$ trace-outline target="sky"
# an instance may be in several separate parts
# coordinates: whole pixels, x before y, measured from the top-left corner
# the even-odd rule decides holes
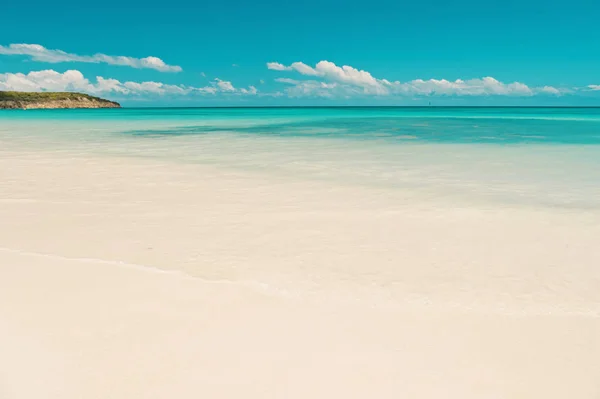
[[[511,0],[497,1],[449,0],[393,1],[272,0],[251,2],[235,0],[205,1],[107,0],[100,2],[30,0],[24,2],[5,2],[0,11],[0,90],[39,91],[80,91],[121,102],[125,106],[429,105],[600,105],[600,1],[587,0]]]

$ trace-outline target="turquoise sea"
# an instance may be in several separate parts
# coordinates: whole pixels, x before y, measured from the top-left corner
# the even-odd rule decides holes
[[[13,150],[64,152],[65,157],[89,154],[108,156],[143,157],[169,162],[208,164],[224,168],[270,174],[288,178],[329,181],[333,183],[405,190],[408,196],[417,194],[423,198],[452,201],[459,205],[495,202],[523,206],[600,209],[600,108],[490,108],[335,107],[331,108],[132,108],[100,110],[0,110],[0,153],[7,157]]]

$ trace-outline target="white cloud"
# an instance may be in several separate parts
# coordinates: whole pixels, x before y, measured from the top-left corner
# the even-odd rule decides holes
[[[487,77],[465,80],[458,79],[453,81],[432,79],[427,80],[419,79],[406,82],[392,81],[375,78],[368,72],[345,65],[340,67],[330,61],[319,61],[314,68],[301,62],[295,62],[288,66],[275,62],[271,62],[266,65],[268,69],[280,71],[295,71],[302,75],[320,78],[322,80],[296,80],[278,77],[277,82],[295,85],[285,91],[291,96],[318,96],[322,97],[368,95],[384,96],[399,95],[421,95],[425,96],[440,95],[475,96],[488,95],[521,96],[529,96],[542,93],[560,95],[561,91],[551,86],[546,86],[539,88],[531,88],[521,82],[503,83],[492,77]]]
[[[227,92],[232,92],[236,91],[236,90],[232,84],[232,83],[228,81],[224,81],[220,79],[216,78],[215,81],[216,86],[221,90]]]
[[[405,94],[428,95],[452,95],[467,96],[490,95],[506,95],[529,96],[533,94],[532,90],[524,84],[517,82],[506,84],[491,77],[485,77],[480,79],[460,80],[450,81],[443,79],[439,80],[433,79],[426,80],[419,79],[404,83],[396,82],[385,82],[392,89],[394,93]]]
[[[289,68],[298,72],[304,75],[315,76],[322,76],[325,74],[324,73],[301,62],[293,62]]]
[[[340,67],[329,61],[321,61],[313,68],[301,62],[295,62],[288,66],[278,63],[268,63],[267,66],[270,69],[282,71],[289,71],[293,70],[303,75],[310,76],[322,77],[329,80],[347,84],[363,88],[366,94],[389,94],[389,89],[384,84],[384,82],[376,79],[368,72],[362,70],[358,70],[350,66],[344,66]]]
[[[252,95],[257,94],[258,91],[255,86],[249,86],[248,89],[242,88],[241,90],[240,88],[240,93],[245,94],[250,94]]]
[[[10,73],[0,74],[0,89],[5,90],[30,91],[40,91],[44,90],[51,91],[67,91],[88,90],[92,88],[89,81],[79,71],[73,70],[69,70],[61,74],[52,70],[44,70],[42,71],[34,71],[27,74],[27,75],[19,73],[14,74]],[[102,81],[102,88],[110,87],[106,83],[110,83]]]
[[[589,85],[588,88],[594,91],[599,90],[600,90],[600,85]]]
[[[329,83],[313,80],[307,80],[305,81],[300,81],[296,84],[286,89],[285,90],[289,97],[303,97],[308,96],[329,98],[336,97],[347,97],[350,93],[349,88],[343,87],[336,83]]]
[[[301,73],[310,75],[323,76],[331,80],[332,80],[356,86],[361,87],[365,90],[365,93],[374,94],[388,94],[389,89],[386,85],[387,81],[375,79],[370,73],[363,70],[358,70],[350,66],[344,66],[340,67],[329,61],[320,61],[316,66],[316,68],[308,73],[306,68],[299,69],[295,68],[297,70]]]
[[[209,86],[199,87],[180,85],[172,85],[154,81],[136,82],[131,81],[123,82],[110,78],[96,77],[95,83],[89,80],[78,70],[69,70],[63,73],[52,70],[44,70],[42,71],[34,71],[27,74],[19,73],[8,73],[0,74],[0,90],[15,91],[72,91],[83,92],[96,95],[108,95],[112,94],[127,95],[173,95],[182,96],[192,94],[214,94],[255,95],[259,91],[253,86],[240,89],[235,88],[231,82],[215,79]]]
[[[345,88],[336,83],[330,83],[314,80],[298,80],[286,78],[277,78],[276,81],[290,85],[292,86],[285,89],[285,91],[289,97],[302,97],[309,96],[330,98],[339,95],[343,96],[348,94],[348,88]]]
[[[561,90],[551,86],[544,86],[540,88],[539,87],[539,92],[551,94],[559,95],[562,93]]]
[[[11,44],[7,46],[0,45],[0,55],[22,55],[31,57],[35,61],[52,63],[71,62],[96,63],[104,63],[112,65],[118,65],[127,66],[139,69],[152,69],[164,72],[179,72],[183,69],[179,66],[168,65],[158,57],[150,56],[143,58],[139,58],[123,56],[111,56],[99,53],[90,56],[86,55],[79,55],[65,52],[61,50],[55,50],[49,49],[37,44]]]
[[[141,94],[143,93],[165,95],[163,94],[171,94],[184,95],[194,91],[194,88],[192,87],[173,85],[169,85],[159,82],[150,81],[142,82],[141,83],[128,81],[123,83],[122,85],[125,89],[124,94]]]
[[[287,70],[291,70],[291,67],[287,67],[282,64],[275,62],[271,62],[267,63],[267,69],[282,71]]]
[[[277,82],[283,83],[296,85],[300,83],[300,81],[298,80],[287,78],[278,78],[274,80]]]

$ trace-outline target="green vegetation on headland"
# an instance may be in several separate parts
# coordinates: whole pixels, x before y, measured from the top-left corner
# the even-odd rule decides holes
[[[119,108],[120,104],[108,100],[82,93],[64,92],[27,92],[5,91],[0,91],[0,109],[23,109],[46,108]]]

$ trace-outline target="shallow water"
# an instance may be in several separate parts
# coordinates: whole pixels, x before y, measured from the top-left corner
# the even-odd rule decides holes
[[[259,172],[295,179],[321,180],[337,184],[367,186],[405,191],[410,198],[439,200],[460,205],[502,203],[514,205],[588,209],[600,209],[600,108],[374,108],[208,108],[0,111],[0,142],[4,148],[40,150],[76,155],[86,154],[152,158],[170,162],[208,164],[227,169]]]

